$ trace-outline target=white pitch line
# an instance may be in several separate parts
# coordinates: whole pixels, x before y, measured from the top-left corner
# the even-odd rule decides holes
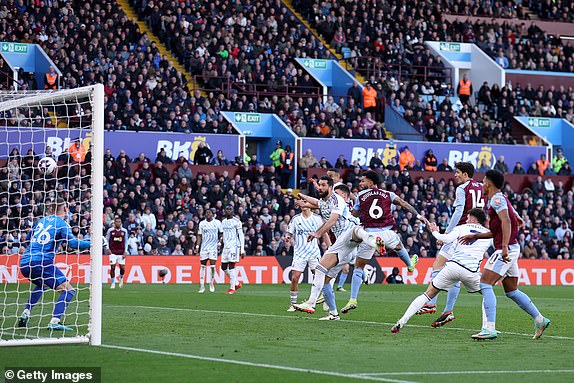
[[[260,317],[280,318],[287,319],[299,319],[302,317],[296,316],[292,316],[272,314],[266,314],[242,312],[207,310],[199,309],[179,308],[133,305],[129,306],[104,304],[104,306],[112,307],[131,308],[151,309],[173,311],[179,311],[203,313],[249,316]],[[342,319],[340,322],[345,323],[369,324],[376,325],[393,326],[395,323],[353,320]],[[440,329],[451,331],[456,331],[475,332],[476,329],[461,328],[455,327],[443,327]],[[532,338],[533,334],[519,333],[515,332],[499,331],[500,334],[513,335]],[[549,338],[563,340],[574,340],[574,337],[559,336],[553,335],[544,335],[544,338]],[[437,331],[429,326],[408,324],[405,326],[408,327],[430,329]],[[313,318],[311,315],[306,318],[311,319],[318,320],[318,318]]]
[[[426,375],[465,375],[488,374],[528,374],[533,373],[537,374],[558,373],[574,373],[574,370],[498,370],[494,370],[490,371],[486,370],[480,371],[435,371],[405,372],[393,372],[371,373],[361,373],[355,375],[368,376],[387,376]]]
[[[310,373],[320,375],[324,375],[349,379],[353,379],[384,382],[391,383],[418,383],[418,382],[371,376],[354,375],[329,371],[318,370],[294,367],[261,363],[257,363],[231,359],[219,358],[196,355],[147,349],[115,345],[101,345],[100,347],[106,348],[145,353],[168,356],[178,357],[206,361],[224,363],[263,368],[303,373]]]

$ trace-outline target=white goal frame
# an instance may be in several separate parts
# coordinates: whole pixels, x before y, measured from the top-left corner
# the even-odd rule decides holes
[[[2,92],[6,101],[0,102],[0,112],[29,105],[33,107],[43,105],[51,105],[55,102],[69,100],[73,102],[80,97],[91,96],[93,108],[92,119],[92,152],[91,175],[92,183],[91,218],[90,278],[89,317],[88,331],[87,335],[52,338],[14,339],[0,340],[0,346],[14,346],[88,343],[94,346],[101,345],[102,339],[102,254],[102,242],[100,238],[103,232],[102,212],[103,200],[104,113],[104,88],[102,84],[73,89],[53,91],[36,91],[27,93],[19,92]]]

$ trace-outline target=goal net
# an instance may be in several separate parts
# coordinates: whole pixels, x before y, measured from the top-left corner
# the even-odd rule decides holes
[[[63,343],[90,343],[97,346],[101,343],[101,316],[103,160],[104,93],[102,84],[88,87],[58,91],[0,92],[0,346]],[[68,223],[72,233],[79,239],[90,241],[89,249],[67,241],[64,233],[66,226],[53,215],[57,215]],[[57,162],[56,168],[52,161],[45,157],[51,157]],[[49,222],[57,222],[50,229]]]

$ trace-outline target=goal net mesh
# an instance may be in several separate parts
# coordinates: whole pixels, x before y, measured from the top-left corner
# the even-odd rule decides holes
[[[61,293],[46,287],[40,299],[31,310],[27,325],[19,327],[18,321],[25,309],[35,285],[22,275],[19,263],[29,246],[33,227],[42,218],[53,214],[52,203],[61,198],[67,203],[69,213],[65,218],[77,238],[100,240],[102,233],[94,233],[92,227],[93,219],[102,219],[100,214],[93,214],[92,172],[93,168],[92,143],[94,128],[94,87],[59,91],[11,92],[0,92],[0,334],[0,344],[17,342],[22,340],[74,338],[88,340],[91,324],[90,289],[91,250],[81,252],[71,248],[64,241],[57,249],[53,264],[60,269],[75,291],[75,296],[69,303],[61,321],[73,331],[52,331],[48,329],[56,302]],[[57,169],[51,174],[42,171],[37,162],[44,157],[52,157],[58,164]],[[51,262],[47,257],[44,261],[46,270]]]

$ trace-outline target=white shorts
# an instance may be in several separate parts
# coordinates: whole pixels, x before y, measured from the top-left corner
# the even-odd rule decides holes
[[[349,260],[347,259],[341,262],[341,261],[336,265],[329,270],[328,271],[326,275],[332,278],[336,278],[337,276],[343,269],[347,264],[354,265],[356,257],[357,257],[358,249],[355,249],[351,254],[351,259]]]
[[[121,265],[125,265],[125,256],[121,255],[110,254],[109,256],[110,264],[114,265],[117,264]]]
[[[217,259],[217,250],[213,250],[211,251],[201,251],[200,254],[200,261],[207,260],[207,259],[216,261]]]
[[[431,282],[434,287],[440,290],[448,290],[457,282],[461,281],[469,293],[479,292],[481,290],[480,285],[481,274],[479,271],[473,272],[463,267],[457,263],[450,261],[449,260]]]
[[[518,264],[518,259],[520,255],[520,247],[517,243],[509,246],[509,250],[508,255],[511,261],[507,262],[504,262],[501,255],[502,251],[497,249],[489,258],[484,268],[486,270],[490,270],[503,277],[519,277],[520,275]]]
[[[239,248],[223,248],[221,259],[222,263],[235,263],[239,262],[239,256],[240,256],[239,252]]]
[[[453,256],[456,243],[455,241],[452,242],[443,244],[438,254],[438,255],[443,257],[448,260],[452,259]]]
[[[329,247],[325,253],[326,254],[336,254],[340,263],[348,264],[352,261],[356,255],[355,251],[358,247],[360,243],[353,240],[353,236],[354,226],[344,232],[337,238],[336,242]]]
[[[291,264],[292,270],[293,270],[301,272],[304,272],[307,266],[308,265],[311,270],[315,269],[319,263],[319,258],[317,257],[312,257],[308,259],[297,258],[293,258],[292,265]]]
[[[380,237],[384,240],[385,244],[385,248],[390,249],[395,249],[401,242],[400,236],[392,230],[387,229],[383,230],[373,231],[368,231],[369,234],[375,235]],[[358,247],[358,251],[357,256],[359,258],[370,260],[373,256],[376,250],[365,243],[361,242]]]

